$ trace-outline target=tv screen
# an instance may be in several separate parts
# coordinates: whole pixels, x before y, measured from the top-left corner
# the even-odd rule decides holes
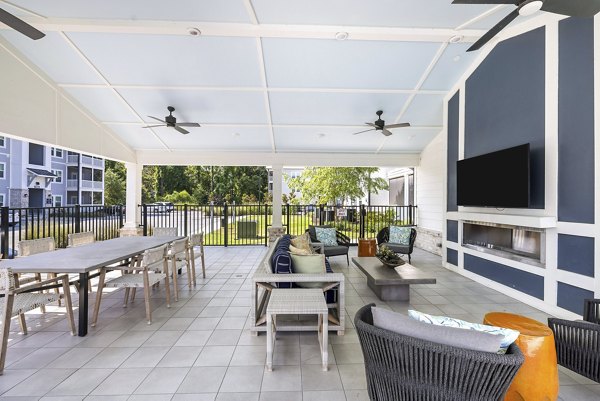
[[[508,208],[528,208],[530,199],[530,148],[529,144],[522,145],[458,161],[457,166],[457,206],[474,206]]]

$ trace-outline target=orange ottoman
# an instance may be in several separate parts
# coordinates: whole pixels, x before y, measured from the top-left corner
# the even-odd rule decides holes
[[[517,373],[507,392],[505,401],[556,401],[558,397],[559,383],[555,343],[553,334],[549,327],[542,323],[526,317],[509,313],[493,312],[485,315],[484,324],[518,330],[520,334],[516,342],[525,357],[525,361]]]
[[[377,248],[376,238],[359,238],[358,243],[358,257],[371,257],[375,256]]]

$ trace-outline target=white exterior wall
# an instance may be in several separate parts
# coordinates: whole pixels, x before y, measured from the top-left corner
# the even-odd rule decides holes
[[[439,156],[446,153],[445,136],[441,133],[422,151],[421,156],[420,164],[416,169],[416,189],[415,187],[416,204],[418,207],[418,224],[420,228],[442,232],[444,205],[444,175],[445,173],[444,158]]]

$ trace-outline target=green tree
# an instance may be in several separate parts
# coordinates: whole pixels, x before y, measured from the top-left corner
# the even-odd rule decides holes
[[[308,167],[303,171],[301,175],[295,178],[286,178],[287,185],[302,193],[302,201],[305,203],[317,202],[315,203],[334,203],[339,200],[343,202],[347,199],[363,198],[368,192],[376,193],[380,190],[388,189],[388,185],[385,179],[378,177],[371,177],[380,169],[367,167]]]
[[[165,201],[174,203],[175,204],[191,204],[195,203],[193,197],[185,190],[181,190],[183,191],[175,191],[170,194],[166,195],[164,198]]]
[[[104,203],[107,205],[119,205],[125,203],[126,196],[125,179],[119,176],[117,172],[109,169],[105,171],[104,182]]]

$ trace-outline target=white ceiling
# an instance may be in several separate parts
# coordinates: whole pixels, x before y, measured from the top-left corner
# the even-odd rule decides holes
[[[43,40],[33,41],[11,30],[0,30],[0,35],[46,74],[126,143],[136,150],[194,150],[275,152],[404,153],[421,151],[441,129],[443,98],[478,55],[465,52],[469,45],[510,11],[512,6],[451,5],[451,0],[176,0],[112,0],[94,1],[68,0],[0,0],[0,6],[28,21],[48,34]],[[143,125],[154,122],[146,116],[165,117],[168,104],[175,107],[178,121],[197,121],[203,125],[185,136],[169,128],[143,129]],[[394,130],[394,135],[388,138],[374,132],[353,136],[364,127],[364,122],[375,120],[379,108],[388,123],[409,121],[413,127]],[[204,34],[195,37],[187,34],[187,27],[198,27]],[[349,32],[349,40],[339,41],[334,38],[336,32]],[[449,43],[450,38],[457,34],[464,37],[463,43]]]

